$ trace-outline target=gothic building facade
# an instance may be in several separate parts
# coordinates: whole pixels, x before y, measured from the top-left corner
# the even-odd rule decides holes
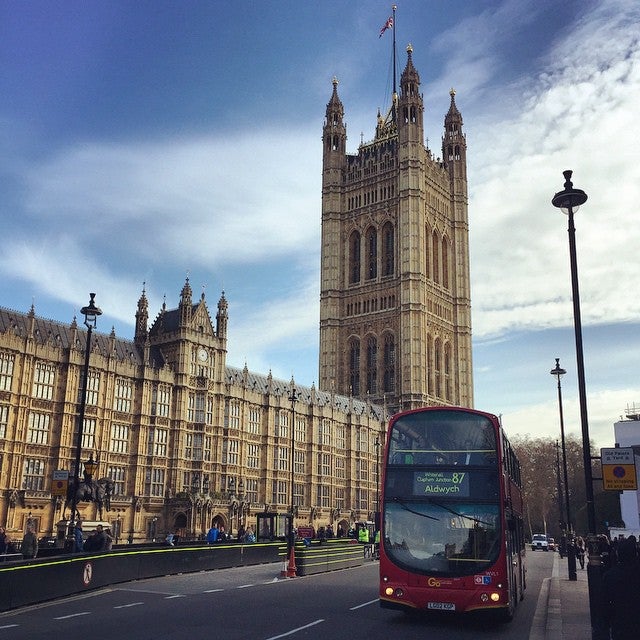
[[[226,365],[228,306],[223,293],[212,321],[204,294],[194,302],[188,279],[182,290],[177,308],[163,306],[150,327],[148,303],[144,290],[137,304],[134,340],[93,332],[90,348],[82,438],[82,463],[91,455],[99,462],[96,478],[107,477],[115,483],[109,512],[102,514],[119,540],[148,541],[172,532],[191,538],[202,536],[214,522],[235,533],[241,525],[256,527],[257,514],[274,514],[276,533],[283,533],[282,515],[290,512],[293,498],[295,524],[348,528],[357,520],[370,520],[377,507],[378,453],[384,437],[385,417],[381,408],[363,401],[302,386]],[[70,512],[53,488],[54,473],[67,469],[74,476],[87,334],[75,319],[70,325],[38,318],[33,307],[27,314],[0,308],[0,521],[12,539],[19,539],[29,523],[41,535],[53,535]],[[98,520],[96,504],[80,502],[77,507],[83,520]]]
[[[441,158],[436,158],[424,142],[423,114],[424,103],[420,88],[420,78],[412,60],[412,49],[409,45],[407,63],[401,76],[399,96],[394,93],[392,106],[385,119],[379,113],[373,141],[360,144],[356,154],[347,154],[344,109],[337,90],[338,80],[333,81],[333,93],[327,106],[323,132],[322,220],[319,387],[385,405],[393,412],[432,404],[454,404],[468,407],[473,405],[467,192],[466,139],[462,129],[463,121],[452,90],[449,109],[444,119]]]

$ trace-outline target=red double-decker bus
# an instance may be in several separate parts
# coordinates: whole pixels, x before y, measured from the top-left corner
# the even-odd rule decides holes
[[[382,607],[406,610],[445,611],[459,613],[491,609],[505,620],[511,620],[525,589],[525,550],[520,465],[495,415],[459,407],[428,407],[396,414],[390,421],[384,459],[380,548],[380,602]]]

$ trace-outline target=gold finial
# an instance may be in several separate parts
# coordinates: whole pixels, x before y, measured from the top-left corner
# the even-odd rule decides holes
[[[452,87],[450,90],[450,94],[451,98],[455,98],[454,97],[456,93],[455,89]]]
[[[412,53],[413,51],[413,47],[411,43],[409,43],[406,49],[407,53]]]

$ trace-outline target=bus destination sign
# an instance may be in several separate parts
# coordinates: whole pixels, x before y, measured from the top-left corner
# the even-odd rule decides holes
[[[416,472],[414,476],[414,494],[426,496],[444,496],[465,497],[469,497],[469,475],[467,472],[427,470]]]

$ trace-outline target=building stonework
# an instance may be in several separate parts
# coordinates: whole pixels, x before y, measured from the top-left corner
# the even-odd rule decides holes
[[[144,290],[138,302],[134,341],[92,332],[81,460],[86,461],[91,454],[100,461],[96,478],[109,477],[115,484],[110,510],[102,515],[121,542],[161,539],[169,532],[190,538],[203,536],[214,522],[235,533],[240,525],[256,527],[257,513],[287,514],[291,507],[291,428],[294,424],[294,524],[348,528],[356,521],[372,519],[377,507],[378,460],[386,422],[382,408],[363,401],[302,386],[226,365],[228,305],[223,293],[213,322],[203,293],[195,302],[187,279],[176,309],[163,307],[149,328],[148,304]],[[0,308],[0,520],[13,540],[20,538],[30,521],[40,536],[55,535],[57,524],[70,516],[63,499],[52,495],[53,471],[74,470],[87,332],[75,320],[69,325],[37,317],[33,308],[27,314]],[[96,504],[80,501],[78,508],[82,520],[98,520]]]
[[[424,144],[423,97],[419,91],[420,79],[412,60],[412,48],[408,47],[407,64],[401,76],[400,89],[385,119],[379,112],[374,141],[360,144],[356,155],[347,154],[344,110],[334,78],[333,93],[327,106],[323,132],[322,224],[319,387],[386,405],[392,412],[435,404],[473,405],[466,153],[466,139],[462,129],[463,122],[452,90],[449,110],[445,117],[441,158],[436,158]]]

